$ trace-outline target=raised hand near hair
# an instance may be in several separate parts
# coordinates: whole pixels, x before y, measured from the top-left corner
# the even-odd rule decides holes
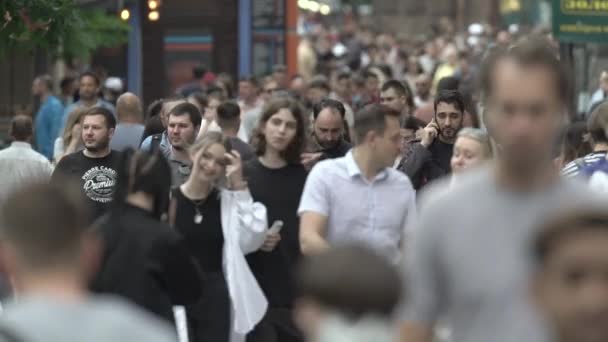
[[[243,181],[242,170],[242,160],[240,154],[235,150],[225,154],[225,156],[228,162],[226,168],[226,175],[228,183],[228,187],[232,190],[244,190],[247,186],[246,182]]]
[[[421,145],[425,147],[426,148],[430,146],[438,135],[439,131],[439,127],[434,119],[422,130],[421,139]]]

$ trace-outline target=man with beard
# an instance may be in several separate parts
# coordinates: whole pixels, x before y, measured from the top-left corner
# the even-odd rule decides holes
[[[112,112],[102,107],[93,107],[84,114],[82,125],[82,140],[84,144],[85,150],[68,155],[61,159],[53,173],[51,182],[78,181],[91,206],[92,221],[101,216],[108,210],[113,198],[121,156],[119,152],[111,150],[109,146],[116,127],[116,120]]]
[[[168,136],[171,147],[168,151],[163,151],[170,164],[172,172],[173,186],[177,186],[183,184],[190,175],[192,163],[188,149],[194,142],[199,131],[202,119],[199,111],[197,107],[190,103],[180,103],[171,109],[168,116],[168,126],[167,128]]]
[[[439,93],[434,102],[434,108],[435,112],[433,120],[423,130],[420,143],[413,145],[408,157],[402,160],[398,168],[410,177],[416,190],[420,189],[426,184],[451,172],[450,162],[453,152],[453,148],[458,132],[463,127],[464,104],[464,100],[461,94],[457,91],[443,91]]]
[[[95,73],[88,71],[81,73],[79,80],[79,100],[66,107],[63,116],[61,128],[57,131],[62,133],[69,115],[74,109],[81,107],[88,108],[97,107],[102,107],[110,111],[115,117],[116,115],[114,106],[110,103],[105,101],[98,96],[100,89],[100,81],[98,77]]]
[[[343,157],[351,148],[351,144],[345,141],[344,137],[345,127],[345,108],[341,102],[333,99],[325,99],[313,106],[313,117],[314,121],[310,152],[302,154],[302,163],[308,169],[312,168],[316,162],[326,159],[330,159]]]

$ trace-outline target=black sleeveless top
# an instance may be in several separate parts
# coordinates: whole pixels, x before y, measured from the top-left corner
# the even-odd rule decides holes
[[[175,227],[182,235],[191,253],[197,260],[203,271],[207,273],[222,272],[222,252],[224,241],[221,220],[221,216],[220,195],[218,190],[213,190],[206,199],[198,201],[191,200],[184,196],[180,188],[178,187],[172,190],[173,197],[177,200],[177,205],[175,219]],[[195,219],[199,213],[203,218],[198,224]]]

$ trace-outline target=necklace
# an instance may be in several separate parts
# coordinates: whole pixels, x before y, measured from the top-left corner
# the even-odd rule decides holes
[[[200,224],[203,220],[204,217],[203,216],[199,208],[199,207],[202,203],[203,205],[204,199],[200,199],[202,200],[191,200],[195,207],[195,214],[193,219],[195,224]]]
[[[203,220],[204,217],[201,212],[199,208],[199,206],[203,204],[206,200],[209,195],[208,193],[204,198],[196,200],[192,199],[185,195],[186,192],[184,188],[182,188],[182,192],[186,198],[187,199],[194,204],[195,214],[193,218],[194,223],[196,224],[200,224]]]

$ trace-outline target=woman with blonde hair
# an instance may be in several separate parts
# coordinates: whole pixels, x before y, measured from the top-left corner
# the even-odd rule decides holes
[[[66,155],[68,155],[83,149],[82,136],[81,137],[82,130],[81,121],[82,123],[82,118],[87,109],[82,107],[78,107],[69,113],[63,133],[55,140],[54,149],[54,154],[53,158],[55,165]]]
[[[492,158],[493,154],[490,139],[488,134],[485,130],[474,128],[464,128],[459,131],[456,141],[455,141],[453,154],[451,160],[451,168],[454,175],[459,175],[466,170],[479,165]]]
[[[254,202],[250,194],[248,185],[243,179],[241,158],[237,151],[232,150],[229,139],[218,132],[207,132],[192,145],[189,152],[193,162],[191,174],[185,183],[173,190],[169,217],[171,222],[184,238],[191,253],[198,262],[204,274],[204,294],[197,304],[186,307],[192,335],[189,341],[244,341],[246,335],[263,317],[267,308],[267,301],[247,263],[245,255],[259,249],[265,241],[267,226],[266,209],[262,204]]]

